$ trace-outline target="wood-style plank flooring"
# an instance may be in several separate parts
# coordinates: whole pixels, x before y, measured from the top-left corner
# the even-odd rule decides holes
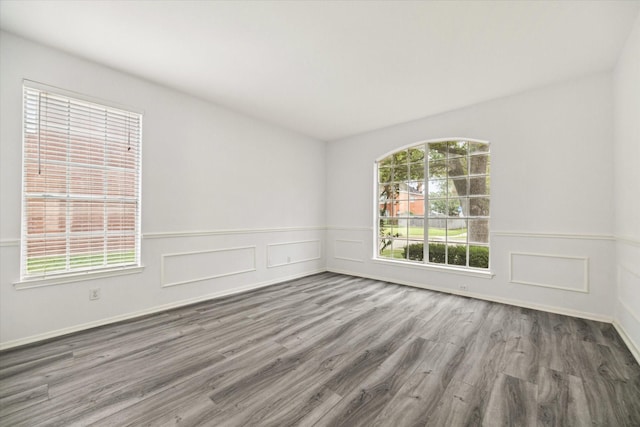
[[[117,426],[135,425],[290,426],[506,426],[640,426],[640,368],[612,325],[332,273],[324,273],[270,287],[66,336],[42,343],[0,353],[0,426],[76,425]]]

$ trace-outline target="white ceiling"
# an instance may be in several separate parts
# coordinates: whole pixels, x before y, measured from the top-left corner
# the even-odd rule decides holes
[[[323,140],[332,140],[438,113],[594,72],[612,69],[640,9],[640,1],[517,1],[377,2],[295,1],[223,2],[203,1],[0,1],[0,27],[8,31],[197,96],[232,109]]]

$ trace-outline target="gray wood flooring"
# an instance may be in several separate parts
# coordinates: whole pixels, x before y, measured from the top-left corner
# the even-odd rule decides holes
[[[0,426],[76,425],[115,426],[135,425],[288,426],[506,426],[640,426],[640,369],[612,325],[332,273],[323,273],[267,288],[115,324],[0,353]]]

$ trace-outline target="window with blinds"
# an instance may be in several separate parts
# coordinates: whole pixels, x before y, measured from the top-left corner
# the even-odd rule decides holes
[[[27,279],[76,272],[136,266],[140,265],[140,216],[141,114],[75,98],[61,92],[25,82],[23,105],[23,200],[22,212],[21,267],[22,277]]]

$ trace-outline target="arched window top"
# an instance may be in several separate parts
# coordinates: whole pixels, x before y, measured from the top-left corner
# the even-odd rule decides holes
[[[466,142],[474,144],[483,144],[487,145],[487,152],[490,142],[485,140],[475,139],[471,138],[451,137],[453,138],[444,138],[432,139],[410,144],[405,145],[392,150],[388,152],[383,154],[376,159],[376,162],[380,162],[393,156],[394,155],[406,150],[415,149],[420,150],[424,153],[424,146],[430,144],[441,144],[450,142],[455,143]]]
[[[404,147],[381,157],[376,161],[377,179],[377,221],[376,234],[378,258],[486,270],[489,266],[490,170],[490,142],[472,139],[450,138],[423,142]]]

